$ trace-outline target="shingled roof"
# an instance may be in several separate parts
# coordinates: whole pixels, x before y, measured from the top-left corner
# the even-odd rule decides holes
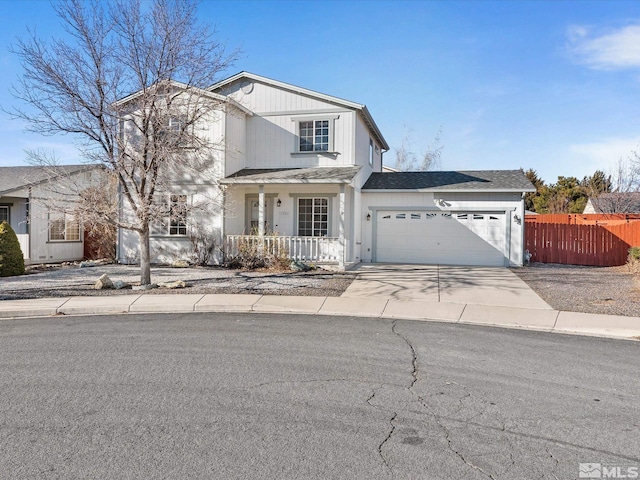
[[[0,167],[0,195],[52,180],[53,179],[91,169],[96,168],[96,165],[64,165],[62,166],[28,166]]]
[[[296,183],[350,183],[361,167],[357,166],[348,166],[346,167],[324,167],[276,169],[243,169],[224,179],[219,183],[226,184],[273,184]]]
[[[482,191],[505,192],[534,192],[535,188],[525,176],[521,170],[485,170],[481,171],[437,171],[415,172],[373,173],[361,189],[370,191],[374,190],[387,191],[395,190],[404,191],[450,191],[465,192]]]

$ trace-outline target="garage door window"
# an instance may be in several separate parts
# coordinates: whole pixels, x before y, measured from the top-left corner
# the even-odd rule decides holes
[[[305,236],[324,237],[328,236],[328,227],[329,223],[328,219],[329,203],[328,198],[298,198],[298,236]]]

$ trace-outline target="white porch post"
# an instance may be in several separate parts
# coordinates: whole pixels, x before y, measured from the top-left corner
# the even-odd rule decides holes
[[[259,185],[259,190],[258,213],[258,236],[264,237],[265,233],[265,225],[264,221],[265,217],[265,202],[264,185]]]
[[[339,250],[338,256],[339,266],[343,267],[345,262],[346,251],[345,240],[345,184],[340,184],[339,205]]]

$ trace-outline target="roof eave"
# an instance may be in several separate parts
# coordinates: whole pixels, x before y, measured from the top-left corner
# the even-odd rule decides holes
[[[177,88],[180,88],[185,90],[189,89],[197,91],[204,96],[208,96],[218,101],[225,102],[229,100],[224,96],[209,90],[209,88],[204,89],[191,85],[185,84],[181,82],[171,81],[171,85]],[[143,90],[139,90],[113,103],[117,106],[123,105],[133,100],[134,100],[142,95]]]
[[[227,185],[249,185],[272,184],[347,184],[351,183],[352,179],[310,179],[306,180],[294,179],[257,179],[253,180],[249,179],[238,179],[232,178],[230,179],[223,179],[219,181],[220,184]]]
[[[208,91],[213,91],[221,88],[243,78],[245,78],[275,86],[280,88],[327,101],[327,102],[336,104],[362,112],[368,126],[373,132],[381,144],[382,148],[387,152],[390,148],[370,113],[365,105],[329,95],[319,92],[258,75],[246,71],[242,71],[207,88]]]
[[[103,165],[97,164],[87,165],[72,172],[68,173],[64,173],[52,176],[38,181],[30,182],[23,184],[19,185],[8,190],[0,191],[0,196],[4,196],[8,193],[15,192],[23,189],[32,187],[44,184],[54,180],[62,178],[66,176],[74,175],[88,171],[97,168],[104,168]]]
[[[535,189],[468,189],[446,188],[426,188],[404,189],[385,189],[363,188],[362,192],[381,193],[410,193],[414,192],[427,193],[517,193],[521,194],[522,193],[535,192]]]
[[[242,78],[247,78],[256,81],[276,86],[280,88],[311,96],[352,108],[361,109],[365,106],[364,105],[337,97],[283,82],[248,72],[242,71],[235,75],[219,82],[207,88],[207,90],[212,92],[216,90],[232,83]]]

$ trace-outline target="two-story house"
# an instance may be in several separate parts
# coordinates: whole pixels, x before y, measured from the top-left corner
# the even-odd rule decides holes
[[[152,261],[163,263],[190,256],[189,230],[193,227],[210,229],[228,253],[233,253],[239,242],[253,239],[283,246],[291,257],[306,261],[332,263],[342,267],[365,261],[491,265],[521,265],[524,209],[522,195],[533,188],[520,171],[383,173],[382,156],[389,147],[366,106],[356,103],[245,72],[241,72],[210,87],[209,92],[223,100],[213,127],[216,142],[225,146],[211,156],[218,164],[215,182],[178,182],[170,197],[173,203],[189,202],[205,193],[221,198],[218,206],[174,226],[169,222],[164,230],[151,236]],[[136,261],[136,238],[123,233],[119,237],[118,259],[122,262]]]

